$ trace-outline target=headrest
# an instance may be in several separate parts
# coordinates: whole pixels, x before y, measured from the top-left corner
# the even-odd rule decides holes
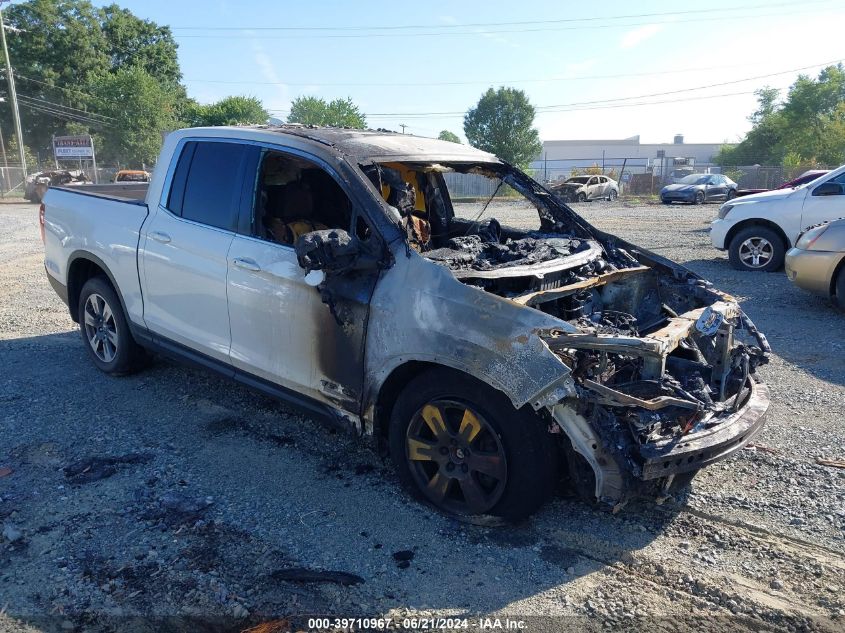
[[[311,192],[300,183],[292,183],[285,189],[284,200],[285,215],[289,218],[299,218],[306,217],[312,213],[313,209],[313,198]]]

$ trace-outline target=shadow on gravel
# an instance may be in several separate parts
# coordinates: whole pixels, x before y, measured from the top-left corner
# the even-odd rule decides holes
[[[719,289],[736,297],[753,322],[767,337],[775,353],[786,361],[821,379],[836,385],[845,385],[845,343],[841,335],[845,326],[845,315],[837,310],[828,299],[805,292],[793,285],[782,271],[771,273],[746,272],[733,269],[724,256],[711,259],[697,259],[681,263],[711,282]]]
[[[574,579],[601,573],[610,565],[636,565],[634,554],[663,533],[683,506],[667,506],[656,512],[651,504],[632,504],[615,516],[578,501],[559,497],[524,524],[490,529],[457,523],[407,499],[392,473],[356,439],[330,431],[323,424],[273,409],[268,400],[232,383],[203,372],[156,361],[150,370],[123,379],[100,374],[88,361],[77,332],[0,342],[5,374],[0,389],[0,463],[12,472],[0,479],[0,523],[12,527],[0,541],[0,625],[20,621],[45,631],[239,631],[269,619],[301,613],[370,616],[400,607],[469,615],[489,613],[552,591],[560,600]],[[362,583],[325,582],[339,571],[363,579]]]

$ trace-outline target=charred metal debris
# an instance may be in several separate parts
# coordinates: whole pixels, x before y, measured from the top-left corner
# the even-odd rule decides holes
[[[570,372],[569,393],[557,403],[545,403],[580,453],[603,451],[603,456],[591,455],[593,470],[606,480],[596,483],[597,496],[618,504],[630,491],[630,478],[654,479],[643,456],[656,447],[668,452],[686,436],[720,426],[749,401],[756,384],[754,370],[766,360],[769,344],[732,298],[717,291],[692,272],[661,257],[594,229],[539,185],[505,164],[372,164],[364,170],[399,216],[410,246],[422,256],[449,269],[459,281],[562,320],[561,327],[538,333]],[[485,175],[516,190],[538,207],[540,230],[526,231],[504,226],[491,217],[470,220],[456,217],[442,175],[446,170]],[[703,451],[682,465],[673,463],[671,472],[688,472],[710,457]],[[574,430],[581,423],[583,447],[580,452]]]

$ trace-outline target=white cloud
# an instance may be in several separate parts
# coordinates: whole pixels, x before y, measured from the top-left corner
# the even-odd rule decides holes
[[[662,30],[663,26],[659,24],[648,24],[627,32],[621,38],[619,46],[624,49],[630,49],[653,37]]]
[[[288,85],[282,82],[276,70],[271,58],[267,53],[262,43],[257,39],[250,39],[253,55],[253,60],[260,71],[262,76],[265,81],[274,84],[275,95],[274,104],[277,99],[279,104],[287,104],[290,100],[290,93]],[[253,34],[251,31],[246,33]]]

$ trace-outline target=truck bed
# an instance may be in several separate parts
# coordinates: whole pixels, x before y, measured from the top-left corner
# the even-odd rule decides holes
[[[57,186],[49,188],[55,190],[61,190],[71,192],[112,199],[127,202],[139,203],[144,203],[147,191],[149,187],[149,183],[108,183],[106,184],[92,184],[69,186]]]
[[[143,312],[137,262],[137,250],[141,228],[148,214],[148,209],[144,199],[147,183],[118,184],[86,185],[67,187],[51,187],[44,197],[45,213],[45,265],[48,273],[59,284],[71,291],[79,289],[69,288],[75,259],[83,257],[109,271],[113,285],[119,289],[128,317],[134,322],[142,322]]]

